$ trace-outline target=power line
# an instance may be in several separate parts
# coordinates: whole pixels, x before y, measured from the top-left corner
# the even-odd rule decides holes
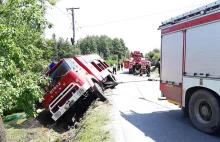
[[[67,17],[71,20],[73,20],[68,16],[70,15],[68,15],[59,8],[60,7],[54,6]]]
[[[79,30],[80,29],[87,35],[89,35],[85,32],[84,28],[83,30],[82,28],[79,24],[79,23],[75,21],[75,23],[79,26]]]
[[[70,15],[68,15],[58,7],[56,6],[55,6],[61,13],[62,11],[62,15],[63,14],[68,18],[71,20],[73,20],[68,16]],[[78,30],[80,29],[87,35],[89,35],[85,32],[86,31],[82,29],[82,27],[78,24],[79,23],[75,21],[75,23],[80,27],[76,28],[75,26],[76,30],[80,31]],[[50,14],[50,16],[51,16],[51,15]]]
[[[148,17],[162,14],[171,12],[176,11],[182,10],[193,7],[197,6],[201,6],[203,4],[198,5],[193,5],[191,6],[178,9],[177,9],[166,11],[161,12],[148,15],[146,15],[130,18],[120,20],[114,21],[103,23],[91,25],[84,26],[80,27],[83,28],[92,27],[105,25],[117,23],[127,21],[133,20],[137,19],[144,18]]]

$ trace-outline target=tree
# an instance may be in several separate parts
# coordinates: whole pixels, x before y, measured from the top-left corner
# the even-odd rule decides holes
[[[83,55],[91,53],[90,52],[89,46],[89,42],[85,39],[82,39],[78,41],[78,44],[80,48],[82,56]]]
[[[46,44],[46,48],[44,49],[48,50],[44,53],[47,53],[47,58],[45,55],[44,59],[46,59],[56,61],[58,59],[57,46],[56,35],[54,34],[53,33],[52,38],[53,39],[45,40]]]
[[[48,54],[49,54],[47,59],[53,60],[54,61],[58,61],[63,58],[70,58],[74,56],[75,52],[76,52],[77,56],[78,55],[80,54],[79,43],[80,42],[79,40],[75,46],[76,47],[74,50],[74,47],[70,42],[68,39],[68,37],[65,41],[63,38],[59,37],[57,41],[55,34],[53,34],[52,39],[50,39],[46,40],[46,44],[47,48],[46,49]],[[86,45],[82,47],[87,47],[87,45]],[[75,49],[76,51],[74,51]]]
[[[57,44],[56,49],[57,59],[55,60],[59,60],[63,58],[69,58],[73,57],[74,53],[74,48],[71,44],[68,39],[64,40],[63,38],[59,38],[57,42],[56,40],[56,46]]]
[[[152,59],[154,60],[158,60],[160,57],[160,53],[155,53]]]
[[[112,46],[111,41],[108,36],[103,35],[102,37],[101,35],[98,41],[98,49],[99,55],[101,55],[105,60],[109,59],[110,55],[110,49]]]
[[[150,59],[154,59],[153,58],[155,54],[155,52],[151,51],[147,53],[147,54]]]
[[[83,54],[97,53],[106,60],[120,60],[129,56],[129,51],[125,44],[123,39],[120,39],[116,38],[112,40],[111,38],[105,35],[101,35],[103,36],[87,36],[86,38],[78,40],[77,45],[81,51],[82,55]]]
[[[114,54],[118,55],[118,62],[122,59],[123,55],[125,55],[124,51],[126,50],[124,50],[125,46],[123,48],[123,45],[122,45],[120,40],[118,38],[114,38],[113,41]]]
[[[154,49],[153,50],[148,52],[148,53],[145,54],[145,58],[147,58],[150,62],[151,60],[151,64],[154,65],[156,64],[156,62],[160,57],[160,50],[156,48]]]
[[[41,100],[42,94],[44,93],[42,89],[38,86],[38,80],[40,73],[36,69],[40,68],[44,68],[45,64],[42,64],[46,57],[45,42],[43,35],[45,28],[50,24],[45,18],[46,9],[47,7],[45,1],[39,0],[8,0],[1,4],[0,5],[0,60],[0,93],[1,91],[0,100],[0,114],[16,111],[20,110],[25,111],[28,116],[31,116],[35,114],[33,104],[37,101]]]
[[[154,51],[152,52],[159,53],[160,53],[160,49],[156,48],[152,50]]]

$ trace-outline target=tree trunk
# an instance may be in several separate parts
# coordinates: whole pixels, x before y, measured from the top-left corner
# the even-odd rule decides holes
[[[4,126],[1,116],[0,117],[0,142],[6,142],[6,135]]]

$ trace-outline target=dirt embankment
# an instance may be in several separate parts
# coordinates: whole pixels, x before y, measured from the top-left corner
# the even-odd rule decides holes
[[[69,130],[63,129],[62,124],[56,123],[51,119],[50,114],[45,111],[41,113],[38,117],[34,118],[25,119],[25,118],[14,120],[5,124],[8,142],[38,142],[36,141],[45,142],[70,142],[74,141],[83,142],[92,142],[101,141],[103,142],[108,141],[111,137],[110,131],[104,127],[110,122],[109,116],[110,106],[109,102],[101,102],[96,99],[88,101],[88,107],[84,111],[79,118],[80,121],[71,126]]]

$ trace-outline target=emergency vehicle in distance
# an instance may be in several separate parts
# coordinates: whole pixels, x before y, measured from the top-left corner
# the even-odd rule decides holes
[[[189,115],[194,126],[199,130],[205,133],[213,133],[220,127],[220,32],[220,1],[217,1],[201,7],[173,18],[167,21],[162,22],[162,25],[158,27],[161,32],[161,66],[160,89],[162,94],[166,97],[169,102],[180,105],[186,117]]]
[[[133,51],[135,52],[131,52],[129,59],[130,60],[125,60],[124,63],[124,67],[125,69],[129,69],[129,74],[131,74],[135,73],[136,70],[140,70],[140,72],[144,74],[145,72],[146,74],[146,66],[148,62],[147,61],[144,57],[142,53],[139,51]]]
[[[104,93],[104,83],[108,81],[116,81],[114,75],[112,75],[109,67],[101,57],[95,54],[88,55],[74,56],[73,58],[69,58],[61,59],[58,63],[52,62],[51,64],[45,72],[43,78],[47,76],[52,79],[46,87],[47,92],[43,97],[43,106],[48,110],[49,110],[52,115],[52,120],[56,121],[60,118],[71,108],[80,101],[87,97],[89,94],[93,94],[100,98],[101,101],[105,101],[106,97]],[[65,115],[67,123],[72,124],[75,120],[74,115]]]

